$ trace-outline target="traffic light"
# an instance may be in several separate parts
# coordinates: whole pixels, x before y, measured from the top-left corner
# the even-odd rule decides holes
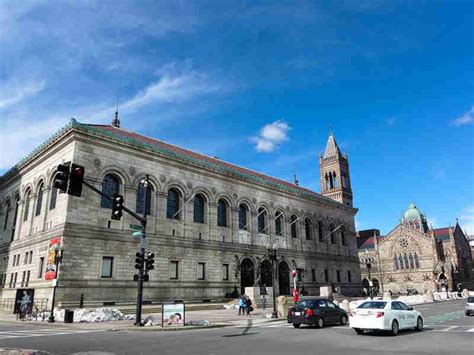
[[[124,199],[122,195],[115,194],[112,199],[112,212],[111,219],[118,220],[120,220],[123,214],[122,209],[123,211],[123,207]]]
[[[83,179],[84,179],[84,168],[85,167],[74,164],[71,165],[69,180],[69,183],[67,192],[70,196],[71,195],[79,197],[81,196]]]
[[[59,164],[57,168],[58,172],[54,178],[53,187],[58,189],[59,191],[64,193],[67,192],[68,188],[68,184],[70,175],[70,162],[66,162],[68,163]]]
[[[154,268],[154,260],[155,254],[153,253],[148,253],[146,261],[146,270],[147,272],[153,270]]]
[[[135,268],[139,270],[142,269],[144,261],[144,259],[140,252],[137,252],[136,255],[135,263]]]

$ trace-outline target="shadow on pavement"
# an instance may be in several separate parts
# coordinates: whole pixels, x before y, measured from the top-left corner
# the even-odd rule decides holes
[[[249,332],[249,331],[252,327],[253,323],[251,318],[250,317],[247,321],[247,324],[242,333],[238,334],[234,334],[224,335],[221,337],[237,337],[242,336],[253,335],[260,334],[257,332]]]

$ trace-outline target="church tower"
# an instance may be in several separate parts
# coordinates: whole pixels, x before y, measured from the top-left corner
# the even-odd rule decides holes
[[[320,155],[319,160],[321,194],[345,205],[352,207],[353,199],[350,180],[348,156],[342,154],[337,144],[332,132],[330,132],[324,153],[324,155]]]

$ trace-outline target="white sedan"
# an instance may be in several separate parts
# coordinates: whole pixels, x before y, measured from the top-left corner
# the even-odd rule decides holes
[[[397,335],[400,329],[414,329],[421,332],[423,328],[423,317],[420,312],[416,311],[411,307],[399,301],[391,300],[368,300],[360,304],[356,309],[349,311],[349,326],[354,329],[357,334],[361,334],[367,330],[379,330],[390,331],[392,335]]]

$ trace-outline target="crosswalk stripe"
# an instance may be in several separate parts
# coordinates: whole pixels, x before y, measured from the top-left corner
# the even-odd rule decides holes
[[[61,330],[57,329],[58,330],[52,329],[40,329],[36,330],[28,330],[6,331],[0,331],[0,339],[16,338],[37,337],[45,336],[62,335],[69,335],[85,333],[96,332],[103,331],[101,330],[83,330],[65,329]]]
[[[474,332],[474,328],[469,328],[471,329],[467,330],[467,332]]]
[[[452,330],[457,328],[457,326],[451,326],[449,327],[441,330],[439,331],[448,332]]]

